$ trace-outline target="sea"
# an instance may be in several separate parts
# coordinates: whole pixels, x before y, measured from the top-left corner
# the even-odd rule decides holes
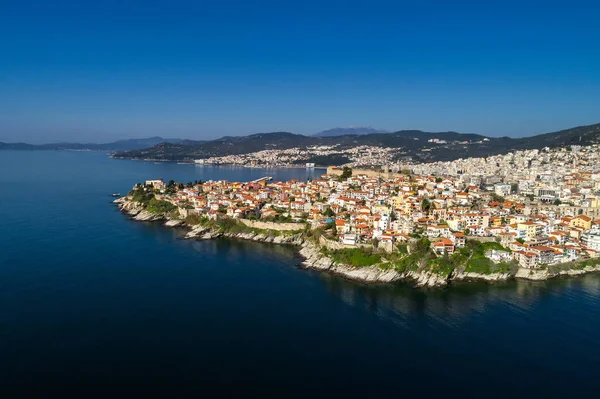
[[[413,397],[501,398],[600,397],[600,274],[540,282],[517,281],[496,284],[462,283],[443,289],[416,289],[407,284],[367,285],[299,267],[300,259],[293,247],[227,240],[201,241],[182,240],[183,231],[164,227],[159,223],[132,222],[114,206],[110,193],[127,193],[134,184],[149,179],[250,181],[268,175],[278,180],[318,178],[323,169],[263,169],[119,160],[98,152],[37,151],[0,151],[0,398],[25,397],[321,397],[338,398]]]

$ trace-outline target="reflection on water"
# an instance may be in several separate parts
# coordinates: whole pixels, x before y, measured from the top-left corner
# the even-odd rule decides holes
[[[437,320],[445,324],[454,324],[474,313],[482,313],[492,306],[507,305],[517,312],[530,311],[547,296],[566,296],[570,292],[582,292],[591,297],[600,296],[600,275],[588,275],[572,278],[561,278],[545,281],[532,281],[518,280],[491,284],[475,282],[454,284],[446,289],[417,289],[406,283],[401,283],[382,285],[367,285],[347,280],[338,276],[323,274],[321,278],[330,293],[337,296],[349,305],[362,307],[384,318],[395,318],[397,322],[403,323],[410,320],[418,320],[418,316],[426,316]]]
[[[517,280],[490,284],[481,282],[465,282],[455,283],[444,289],[417,289],[406,282],[393,284],[377,285],[369,285],[348,280],[342,277],[321,272],[308,270],[297,267],[301,260],[297,254],[296,248],[289,246],[224,239],[201,241],[183,240],[186,229],[168,229],[169,233],[165,233],[165,228],[159,223],[138,223],[142,229],[160,241],[178,241],[207,257],[221,257],[226,265],[236,265],[242,270],[255,273],[264,273],[269,265],[278,265],[278,270],[313,275],[324,284],[328,293],[340,298],[343,302],[351,306],[360,308],[404,326],[417,322],[420,317],[426,317],[446,325],[455,327],[472,314],[482,314],[494,307],[503,306],[515,313],[525,314],[530,312],[546,298],[561,296],[561,301],[569,301],[573,295],[590,297],[594,303],[600,295],[600,273],[570,278],[558,278],[546,281],[535,281]],[[260,264],[251,263],[246,265],[245,259],[264,259]],[[157,229],[161,230],[163,234],[156,234]]]
[[[455,283],[444,289],[425,289],[415,288],[406,282],[392,284],[372,285],[351,281],[339,276],[321,272],[303,269],[298,266],[300,260],[294,247],[225,239],[204,241],[191,241],[191,246],[195,251],[214,256],[224,253],[228,262],[240,262],[250,256],[264,259],[266,264],[279,264],[281,268],[314,275],[324,284],[328,293],[337,297],[350,306],[361,308],[382,318],[388,319],[402,326],[407,327],[424,319],[430,319],[456,329],[464,319],[474,314],[483,314],[491,308],[504,307],[515,313],[529,313],[546,298],[561,296],[562,301],[568,301],[571,294],[593,297],[594,302],[600,295],[600,274],[593,274],[571,278],[561,278],[545,281],[536,281],[516,280],[496,283],[470,282]],[[173,230],[174,237],[182,238],[183,230]]]
[[[194,250],[200,253],[216,255],[217,254],[225,254],[225,259],[232,261],[243,259],[250,255],[264,259],[276,259],[282,264],[293,263],[295,258],[296,250],[293,246],[289,246],[265,243],[259,243],[223,238],[213,240],[193,240],[191,245]],[[182,232],[176,233],[178,238],[182,238]]]

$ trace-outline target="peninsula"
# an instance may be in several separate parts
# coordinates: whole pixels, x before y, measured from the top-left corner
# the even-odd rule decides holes
[[[410,279],[418,286],[443,286],[457,280],[477,280],[496,281],[518,278],[540,280],[563,275],[576,275],[600,270],[600,199],[594,193],[599,188],[598,153],[596,146],[557,150],[523,151],[504,156],[417,165],[397,173],[381,170],[356,170],[332,167],[317,180],[274,182],[267,177],[249,182],[214,181],[179,183],[174,181],[150,180],[135,185],[128,195],[115,201],[123,212],[140,221],[164,221],[167,226],[188,228],[187,239],[205,239],[225,237],[299,246],[305,267],[328,271],[366,282],[390,282]],[[441,166],[445,173],[435,173]]]

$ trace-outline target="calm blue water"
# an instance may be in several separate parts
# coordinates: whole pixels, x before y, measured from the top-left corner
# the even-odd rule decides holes
[[[403,285],[372,287],[297,268],[299,260],[292,249],[256,243],[221,241],[199,242],[180,240],[180,232],[156,225],[131,222],[110,204],[112,192],[126,193],[133,184],[148,178],[250,180],[267,174],[279,179],[307,178],[307,170],[269,170],[205,167],[112,160],[102,153],[55,152],[0,152],[0,393],[47,397],[54,393],[130,395],[161,394],[172,397],[188,392],[197,396],[289,396],[371,397],[408,395],[466,397],[534,397],[597,396],[596,379],[600,371],[600,275],[541,283],[517,282],[495,285],[461,285],[442,291],[419,291]]]

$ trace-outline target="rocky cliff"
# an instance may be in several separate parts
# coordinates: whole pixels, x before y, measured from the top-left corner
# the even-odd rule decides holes
[[[581,269],[575,269],[561,270],[553,272],[547,269],[543,269],[539,270],[520,268],[515,275],[515,278],[517,278],[537,281],[542,280],[546,280],[562,276],[577,276],[589,273],[596,272],[600,271],[600,264],[594,266],[587,266]]]
[[[600,264],[579,269],[563,270],[553,273],[547,270],[534,270],[519,268],[516,274],[504,273],[482,274],[478,273],[454,271],[448,275],[438,274],[428,270],[423,270],[399,272],[391,268],[386,268],[384,264],[365,267],[355,267],[334,262],[331,258],[323,254],[319,244],[307,239],[302,233],[277,234],[282,230],[272,232],[274,234],[249,232],[235,233],[218,231],[199,225],[192,226],[177,218],[173,218],[166,214],[154,214],[145,210],[143,204],[134,202],[128,197],[123,197],[114,201],[121,211],[137,221],[164,221],[165,226],[172,227],[182,226],[189,229],[184,238],[189,239],[206,240],[222,237],[277,244],[299,246],[299,255],[304,258],[300,265],[306,268],[332,273],[343,276],[349,279],[370,283],[392,283],[398,281],[409,281],[418,287],[444,287],[455,281],[482,281],[491,282],[504,281],[514,278],[533,280],[545,280],[560,276],[573,276],[600,271]]]
[[[162,220],[166,219],[166,216],[161,214],[154,214],[147,211],[141,203],[131,201],[128,197],[121,197],[113,202],[117,204],[121,211],[127,214],[132,217],[132,219],[139,221],[155,221]]]

